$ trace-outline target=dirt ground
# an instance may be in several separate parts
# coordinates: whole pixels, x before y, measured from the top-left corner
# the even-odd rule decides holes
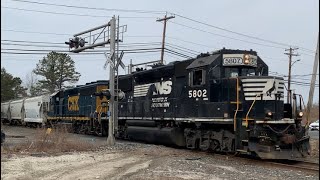
[[[1,158],[1,179],[6,180],[17,179],[21,180],[48,179],[64,179],[66,180],[73,179],[81,180],[90,179],[172,179],[176,180],[185,179],[211,179],[215,180],[228,179],[319,179],[319,174],[315,174],[298,171],[268,167],[263,165],[259,166],[252,164],[248,161],[235,161],[234,159],[209,153],[198,152],[155,145],[131,142],[117,141],[116,146],[105,146],[106,138],[83,135],[71,134],[66,138],[81,140],[81,143],[94,145],[94,149],[79,152],[77,151],[49,154],[38,152],[29,152],[21,150],[17,152],[2,151],[5,149],[28,141],[38,135],[37,130],[18,127],[4,127],[7,134],[6,144],[2,145]],[[315,154],[319,158],[319,140],[315,140],[313,146],[317,146],[318,150]],[[16,137],[9,137],[14,133]]]

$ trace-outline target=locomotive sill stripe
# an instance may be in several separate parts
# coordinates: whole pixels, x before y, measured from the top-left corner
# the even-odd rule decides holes
[[[90,120],[90,118],[88,117],[47,117],[48,120],[55,120],[59,119],[68,120]]]
[[[254,98],[256,97],[245,97],[246,102],[247,101],[251,101],[255,100],[259,101],[262,99],[260,97]],[[263,98],[264,101],[274,101],[275,100],[274,97],[272,98],[267,98],[269,99]],[[280,101],[284,101],[284,98],[282,97],[281,96]]]
[[[153,117],[155,118],[149,117],[117,117],[120,119],[127,119],[144,120],[167,120],[182,121],[186,121],[203,122],[233,122],[233,119],[225,119],[219,118],[215,119],[211,118],[159,118]]]
[[[252,98],[256,97],[256,93],[255,95],[246,95],[245,98]],[[266,95],[266,94],[263,94],[264,99],[266,97],[271,97]],[[260,98],[261,97],[259,93],[258,98]],[[281,98],[285,96],[283,95],[281,95]],[[273,98],[275,94],[272,94]]]
[[[261,124],[284,124],[282,123],[290,124],[295,123],[294,119],[283,119],[279,120],[272,120],[274,121],[266,120],[257,120],[256,123]]]

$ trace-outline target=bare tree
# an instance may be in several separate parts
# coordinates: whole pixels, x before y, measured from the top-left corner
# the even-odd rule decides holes
[[[43,89],[40,87],[39,80],[38,76],[32,71],[30,72],[26,75],[26,76],[25,80],[24,85],[28,90],[27,89],[28,96],[31,96],[32,97],[40,95],[44,93]]]

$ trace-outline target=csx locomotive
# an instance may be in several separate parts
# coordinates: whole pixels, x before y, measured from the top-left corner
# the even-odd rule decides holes
[[[125,93],[124,99],[118,102],[118,120],[116,130],[116,137],[125,139],[197,149],[208,151],[231,153],[241,153],[250,154],[265,159],[292,159],[306,156],[309,152],[309,138],[304,127],[301,123],[303,114],[301,105],[302,97],[296,94],[291,94],[289,103],[284,103],[284,78],[268,76],[268,67],[255,51],[222,49],[211,53],[202,54],[193,59],[172,62],[166,65],[159,65],[147,70],[140,69],[130,74],[120,76],[118,82],[119,89]],[[107,132],[108,118],[107,98],[93,95],[104,89],[108,89],[108,81],[98,81],[67,90],[61,91],[51,97],[51,111],[48,115],[48,123],[55,123],[65,121],[72,121],[74,130],[78,132],[95,132],[102,135]]]

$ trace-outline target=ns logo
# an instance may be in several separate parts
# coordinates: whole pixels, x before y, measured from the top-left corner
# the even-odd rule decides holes
[[[167,95],[171,93],[172,89],[172,81],[164,81],[162,82],[157,82],[152,85],[151,84],[152,95]]]

